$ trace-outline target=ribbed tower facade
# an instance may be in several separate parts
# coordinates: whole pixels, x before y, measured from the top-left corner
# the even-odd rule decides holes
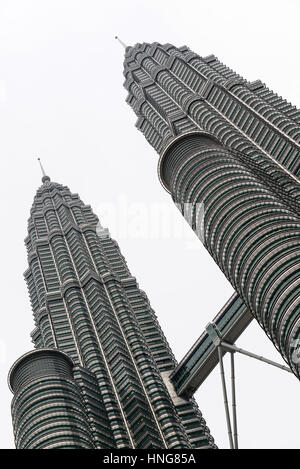
[[[300,339],[300,205],[300,111],[272,92],[260,81],[248,82],[223,64],[214,56],[201,57],[185,46],[178,48],[170,44],[144,43],[126,48],[124,65],[125,87],[129,93],[127,101],[138,116],[136,126],[160,155],[158,169],[161,182],[225,275],[294,372],[299,377],[299,358],[294,355]]]
[[[215,448],[214,441],[194,400],[185,400],[177,396],[168,377],[177,364],[147,298],[130,272],[117,244],[100,224],[90,206],[85,204],[65,186],[53,182],[45,175],[35,197],[28,225],[27,247],[29,268],[25,273],[36,327],[31,335],[36,349],[24,355],[13,366],[9,375],[9,384],[13,394],[12,413],[16,447],[36,449],[45,448]]]

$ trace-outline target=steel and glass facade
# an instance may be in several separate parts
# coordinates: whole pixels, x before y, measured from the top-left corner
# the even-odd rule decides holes
[[[65,186],[53,182],[45,175],[34,199],[28,224],[28,235],[25,241],[27,247],[29,267],[25,273],[35,322],[32,338],[36,349],[17,360],[10,371],[9,382],[14,395],[12,409],[16,448],[204,448],[216,447],[195,400],[177,397],[169,377],[176,366],[176,362],[146,295],[139,287],[136,280],[131,274],[117,244],[100,224],[90,206],[85,204]]]
[[[163,186],[170,194],[182,213],[201,239],[215,261],[231,283],[240,297],[297,376],[299,376],[299,360],[294,359],[295,348],[300,340],[300,187],[300,111],[272,92],[260,81],[249,82],[224,65],[213,55],[201,57],[185,46],[177,48],[170,44],[145,43],[126,48],[124,65],[125,87],[129,92],[127,101],[138,116],[136,126],[160,155],[158,169],[159,177]]]
[[[73,377],[73,364],[68,356],[54,349],[40,349],[26,354],[16,362],[9,377],[10,386],[14,396],[12,404],[12,413],[15,429],[15,438],[19,448],[38,448],[57,449],[62,447],[66,449],[83,448],[90,449],[94,448],[92,435],[80,390]]]

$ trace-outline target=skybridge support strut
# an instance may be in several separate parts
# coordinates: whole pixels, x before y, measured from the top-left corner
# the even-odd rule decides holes
[[[283,365],[258,355],[252,353],[223,341],[216,336],[213,341],[218,351],[218,355],[223,395],[227,427],[230,449],[238,449],[237,413],[236,396],[235,373],[235,369],[234,354],[237,352],[265,363],[276,367],[282,370],[292,373],[289,367]],[[226,386],[226,382],[223,359],[223,355],[227,350],[230,354],[231,374],[231,386],[232,408],[232,424],[229,408],[227,391]]]

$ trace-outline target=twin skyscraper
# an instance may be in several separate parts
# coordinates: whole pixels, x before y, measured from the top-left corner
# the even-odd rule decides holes
[[[36,349],[17,359],[9,374],[9,383],[13,394],[12,411],[16,448],[45,448],[217,448],[193,396],[180,391],[176,374],[178,366],[146,296],[129,270],[117,244],[101,226],[94,212],[64,185],[53,182],[44,174],[30,213],[26,243],[29,267],[25,273],[35,322],[32,338]],[[138,116],[136,125],[160,156],[158,170],[160,180],[235,290],[240,309],[256,319],[295,374],[299,377],[299,360],[295,360],[295,346],[300,339],[300,112],[257,81],[250,83],[219,62],[215,56],[201,57],[185,47],[146,43],[126,48],[124,66],[125,86],[128,91],[127,101]]]

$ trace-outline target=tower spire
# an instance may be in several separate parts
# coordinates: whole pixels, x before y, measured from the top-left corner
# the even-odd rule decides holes
[[[38,158],[39,163],[42,173],[42,181],[43,183],[47,181],[50,181],[50,177],[46,175],[44,168],[41,162],[40,158]]]
[[[117,37],[119,36],[115,36],[115,38],[124,48],[125,50],[127,47],[127,46],[122,40]]]

